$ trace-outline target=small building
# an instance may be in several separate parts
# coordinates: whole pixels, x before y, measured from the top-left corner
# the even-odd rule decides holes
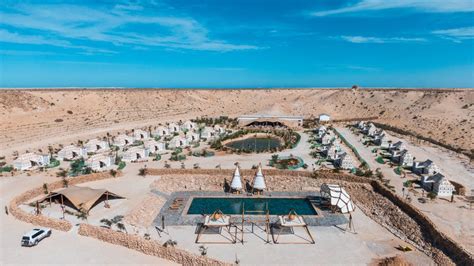
[[[440,170],[436,164],[432,161],[428,159],[429,160],[427,160],[423,162],[414,162],[412,169],[412,172],[419,175],[433,175],[438,172],[440,172]]]
[[[386,133],[382,133],[374,136],[374,144],[380,146],[382,148],[389,148],[390,143],[388,137],[384,134]]]
[[[120,147],[125,147],[134,143],[134,137],[129,136],[125,134],[120,134],[120,135],[116,137],[114,141],[114,145]]]
[[[322,113],[324,114],[320,114],[319,117],[319,122],[321,123],[325,123],[330,121],[330,116],[328,114]]]
[[[222,134],[224,134],[226,132],[225,128],[224,128],[219,125],[214,125],[214,127],[213,128],[215,133],[219,135]]]
[[[338,154],[337,157],[334,162],[335,167],[340,169],[349,170],[353,169],[354,167],[353,161],[349,154],[345,153]]]
[[[399,141],[397,141],[397,142],[390,145],[389,146],[389,151],[391,152],[396,150],[400,151],[402,150],[406,150],[406,146],[403,142]]]
[[[188,143],[192,143],[199,142],[200,138],[199,134],[198,134],[194,132],[188,131],[185,136],[186,139]]]
[[[99,153],[104,152],[109,150],[109,146],[108,142],[103,140],[97,139],[90,139],[85,145],[85,147],[88,153]]]
[[[184,132],[184,130],[189,131],[193,131],[197,129],[197,124],[189,120],[187,121],[185,121],[181,126],[181,128]]]
[[[184,137],[180,135],[179,135],[177,136],[176,136],[172,139],[169,142],[169,147],[173,149],[178,147],[180,148],[185,147],[189,145],[187,139]]]
[[[364,121],[359,121],[357,124],[357,128],[361,130],[363,130],[366,126],[366,122]]]
[[[340,150],[334,143],[328,144],[330,145],[325,146],[323,151],[324,155],[328,158],[333,160],[336,159],[337,155]]]
[[[367,135],[372,137],[376,134],[377,130],[377,129],[373,123],[369,123],[363,131],[363,133]]]
[[[174,123],[170,123],[168,126],[169,131],[171,134],[175,133],[179,133],[180,131],[180,126],[178,124]]]
[[[425,190],[430,191],[436,194],[440,197],[451,197],[453,193],[455,190],[455,188],[444,175],[440,173],[436,173],[436,174],[428,176],[429,175],[422,176],[422,180],[421,181],[422,185]]]
[[[211,140],[212,139],[216,137],[216,133],[214,129],[215,128],[209,127],[204,127],[200,135],[201,139]]]
[[[322,126],[319,127],[316,131],[317,134],[320,139],[323,135],[323,134],[327,132],[327,128],[326,127],[322,125]]]
[[[150,152],[149,151],[149,150],[143,147],[137,146],[133,147],[132,147],[127,150],[123,152],[122,159],[123,161],[130,162],[143,161],[147,160]]]
[[[149,138],[149,136],[148,132],[145,131],[140,129],[135,129],[133,133],[134,139],[136,141],[141,141],[145,140]]]
[[[61,160],[72,160],[82,158],[87,158],[87,150],[86,148],[73,145],[69,145],[64,147],[58,152],[58,159]]]
[[[320,139],[321,144],[326,145],[330,144],[333,140],[335,137],[328,132],[324,133],[322,137]]]
[[[169,128],[164,126],[158,126],[155,131],[154,134],[156,136],[164,137],[165,136],[169,136],[170,134]]]
[[[413,165],[413,157],[407,150],[404,150],[400,151],[398,163],[399,163],[399,165],[407,167],[412,167]]]
[[[95,154],[97,155],[93,155],[86,160],[86,165],[92,169],[94,171],[102,171],[110,169],[114,164],[115,162],[115,156],[114,156],[110,154]]]
[[[165,144],[166,143],[153,140],[148,140],[144,142],[144,147],[150,151],[152,153],[158,153],[166,150]]]
[[[35,167],[45,167],[49,165],[50,163],[50,155],[48,154],[40,154],[34,153],[30,152],[32,153],[26,153],[21,155],[16,159],[13,162],[13,167],[17,170],[30,170],[34,168]]]

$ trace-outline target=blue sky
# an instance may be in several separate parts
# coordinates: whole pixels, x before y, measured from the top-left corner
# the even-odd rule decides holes
[[[310,1],[292,0],[221,0],[75,1],[13,1],[5,0],[0,2],[0,87],[255,87],[346,87],[356,84],[367,87],[474,87],[474,0],[314,0]]]

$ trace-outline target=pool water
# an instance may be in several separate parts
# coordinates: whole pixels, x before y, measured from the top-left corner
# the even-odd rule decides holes
[[[245,205],[245,210],[247,215],[253,215],[247,211],[266,211],[266,204],[268,204],[269,214],[272,215],[286,215],[293,209],[298,215],[316,215],[317,213],[308,199],[304,198],[240,198],[204,197],[198,197],[193,199],[189,208],[187,214],[210,214],[219,209],[225,214],[235,215],[238,214],[242,214],[242,209]],[[254,215],[261,215],[266,213],[254,213]]]
[[[250,137],[252,138],[248,138],[240,140],[233,141],[226,144],[224,145],[226,146],[236,150],[248,150],[258,152],[269,150],[277,148],[281,146],[280,140],[276,138],[268,138]]]

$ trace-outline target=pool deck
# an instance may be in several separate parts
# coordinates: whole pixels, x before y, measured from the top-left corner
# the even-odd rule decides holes
[[[162,216],[165,216],[165,225],[198,225],[204,221],[204,217],[201,215],[188,215],[187,211],[194,197],[241,197],[264,198],[278,197],[293,198],[307,198],[305,197],[319,198],[319,192],[312,192],[308,191],[300,192],[267,192],[262,196],[247,196],[247,194],[233,194],[216,191],[182,191],[178,192],[175,192],[168,196],[166,201],[156,218],[154,219],[153,224],[160,227],[162,223]],[[308,226],[331,226],[345,224],[348,222],[347,218],[342,213],[334,213],[327,209],[316,204],[314,205],[317,215],[302,215]],[[261,221],[264,215],[250,215],[246,214],[246,220],[251,223],[254,218],[256,224],[261,224]],[[242,215],[231,215],[231,223],[241,224]],[[170,207],[177,198],[183,199],[182,203],[177,209],[170,209]],[[278,216],[274,215],[270,215],[270,223],[276,223],[278,220]]]

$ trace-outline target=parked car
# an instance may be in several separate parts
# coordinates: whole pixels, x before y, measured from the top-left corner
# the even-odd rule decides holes
[[[51,229],[47,228],[36,228],[22,236],[21,245],[30,247],[36,245],[43,239],[50,236],[52,232]]]

